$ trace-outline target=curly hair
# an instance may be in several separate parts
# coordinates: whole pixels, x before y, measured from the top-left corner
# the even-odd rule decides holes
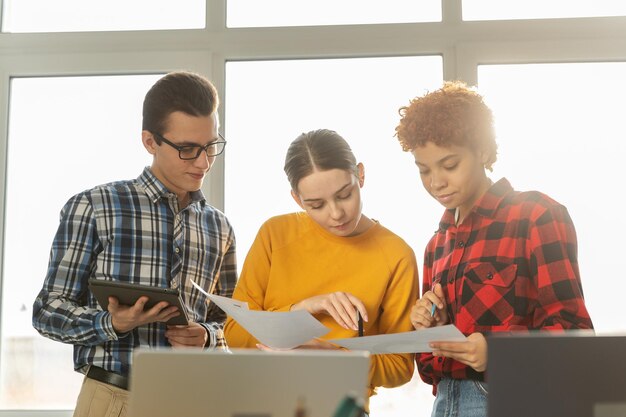
[[[404,106],[399,109],[401,119],[399,124],[396,128],[396,135],[404,151],[411,151],[418,147],[424,146],[429,142],[442,147],[448,147],[453,145],[467,147],[484,152],[488,156],[485,167],[490,170],[497,157],[497,149],[492,112],[484,102],[482,96],[461,81],[447,81],[441,88],[411,100],[408,106]]]

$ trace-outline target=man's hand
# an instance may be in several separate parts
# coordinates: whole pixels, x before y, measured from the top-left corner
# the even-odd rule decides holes
[[[181,315],[177,307],[171,306],[166,302],[162,302],[158,303],[151,308],[144,311],[144,308],[149,299],[144,295],[137,300],[133,306],[120,305],[117,297],[109,297],[108,311],[111,313],[113,327],[117,333],[125,333],[139,326],[154,322],[165,322],[174,317]]]
[[[172,347],[180,348],[183,347],[204,347],[208,340],[208,334],[206,328],[196,322],[191,322],[187,325],[182,325],[168,326],[165,335]]]

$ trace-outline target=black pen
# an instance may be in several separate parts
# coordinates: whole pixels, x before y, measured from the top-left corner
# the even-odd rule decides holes
[[[363,320],[359,310],[357,310],[358,331],[358,336],[361,337],[362,337],[364,333],[363,330]]]

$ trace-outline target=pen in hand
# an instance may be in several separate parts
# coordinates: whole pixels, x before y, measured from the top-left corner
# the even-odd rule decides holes
[[[357,314],[358,330],[358,336],[361,337],[362,337],[364,333],[363,330],[363,320],[359,310],[357,310]]]
[[[431,309],[430,312],[430,316],[433,317],[436,311],[437,306],[436,303],[432,303]],[[438,280],[434,280],[432,284],[432,291],[434,294],[435,290],[435,286],[439,283]]]

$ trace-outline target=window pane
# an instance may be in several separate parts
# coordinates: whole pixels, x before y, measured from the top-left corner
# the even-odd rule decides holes
[[[205,0],[188,0],[181,2],[170,0],[110,0],[106,1],[88,0],[3,0],[4,5],[2,31],[15,33],[30,32],[65,32],[98,31],[148,30],[163,29],[196,29],[205,27]]]
[[[626,16],[626,3],[622,0],[526,0],[522,1],[514,0],[462,0],[463,19],[467,21],[478,20],[523,19],[558,18],[589,17],[612,16]]]
[[[236,231],[239,263],[240,267],[261,223],[271,216],[300,210],[290,196],[290,187],[283,170],[284,159],[289,143],[303,132],[320,128],[336,129],[350,143],[357,157],[365,166],[365,185],[362,191],[364,212],[404,238],[414,249],[419,260],[443,210],[434,200],[425,196],[411,155],[402,151],[394,135],[399,118],[398,109],[423,90],[439,87],[442,81],[442,59],[438,56],[411,57],[229,62],[226,68],[226,136],[229,142],[225,163],[225,210]],[[430,415],[431,387],[421,383],[417,377],[408,385],[388,391],[382,389],[372,400],[372,413],[387,417],[398,416],[409,410],[413,417]]]
[[[479,88],[494,111],[499,145],[499,161],[494,165],[495,177],[506,176],[517,190],[541,190],[568,207],[578,232],[580,270],[586,301],[596,328],[601,331],[625,331],[626,324],[620,314],[615,315],[615,306],[621,305],[626,285],[624,279],[619,239],[626,234],[626,221],[620,213],[624,185],[623,158],[626,152],[623,99],[626,94],[626,63],[574,63],[570,64],[494,65],[479,66]]]
[[[261,2],[257,0],[227,0],[227,27],[251,27],[329,25],[391,23],[424,22],[441,21],[441,0],[387,0],[383,2],[379,0],[311,0],[303,1],[281,0],[269,0]]]
[[[58,226],[60,210],[70,196],[98,184],[120,179],[136,178],[151,161],[141,142],[141,126],[142,104],[145,93],[160,75],[35,78],[17,78],[11,80],[4,259],[1,323],[0,409],[73,409],[82,378],[80,374],[73,371],[72,346],[49,340],[39,335],[31,325],[32,305],[45,277],[51,242]]]

